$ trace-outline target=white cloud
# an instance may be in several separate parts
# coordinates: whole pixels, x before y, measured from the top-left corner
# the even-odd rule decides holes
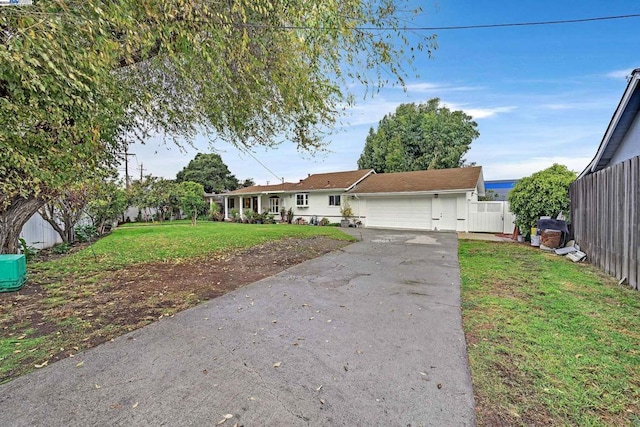
[[[615,70],[610,72],[606,74],[606,77],[617,79],[625,79],[630,75],[633,70],[633,68],[626,68],[628,69]]]
[[[417,83],[407,84],[406,87],[407,92],[413,92],[428,93],[438,91],[442,93],[451,92],[466,91],[470,91],[482,89],[480,87],[468,86],[458,86],[447,84],[442,84],[423,82],[421,83]]]
[[[442,88],[442,86],[434,83],[430,83],[424,82],[423,83],[419,83],[407,84],[406,86],[406,90],[409,91],[423,92],[427,92],[435,90]]]
[[[480,119],[492,117],[502,113],[508,113],[513,111],[517,108],[514,106],[504,106],[506,107],[484,108],[462,108],[463,111],[475,119]]]
[[[492,117],[502,113],[508,113],[514,111],[518,107],[514,106],[491,107],[483,108],[468,108],[463,105],[456,104],[443,102],[445,106],[452,110],[461,110],[475,119],[480,119]]]

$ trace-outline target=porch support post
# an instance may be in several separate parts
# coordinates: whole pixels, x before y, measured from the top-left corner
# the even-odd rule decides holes
[[[241,219],[244,219],[244,207],[243,209],[244,203],[244,198],[243,196],[239,196],[239,215]]]
[[[262,196],[259,194],[257,197],[257,208],[258,214],[261,214],[262,212],[262,208],[261,204]]]
[[[224,196],[224,218],[225,220],[229,220],[228,209],[228,196]]]

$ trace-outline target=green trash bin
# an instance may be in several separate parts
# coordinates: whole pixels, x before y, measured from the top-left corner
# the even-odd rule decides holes
[[[22,288],[26,281],[26,260],[24,254],[2,254],[0,257],[0,292],[7,292],[16,291]]]

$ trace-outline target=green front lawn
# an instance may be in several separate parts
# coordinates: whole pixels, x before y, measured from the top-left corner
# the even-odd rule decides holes
[[[96,242],[92,247],[64,258],[53,263],[44,263],[34,266],[38,269],[57,270],[76,273],[99,271],[122,268],[135,264],[151,262],[171,262],[204,256],[231,250],[245,248],[284,238],[304,238],[316,236],[325,236],[336,239],[354,240],[336,227],[318,227],[281,224],[272,224],[268,225],[199,221],[196,226],[191,226],[190,221],[171,221],[173,222],[133,224],[115,229],[110,235]]]
[[[590,265],[573,263],[564,258],[523,245],[474,241],[460,241],[459,252],[462,280],[463,319],[473,380],[479,425],[564,425],[587,426],[625,425],[640,426],[640,293],[622,287]]]

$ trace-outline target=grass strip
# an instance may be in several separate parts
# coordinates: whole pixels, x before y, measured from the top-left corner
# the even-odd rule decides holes
[[[640,293],[618,286],[614,280],[588,264],[575,264],[564,258],[523,245],[476,241],[461,241],[459,247],[462,284],[463,319],[480,425],[578,425],[583,426],[640,425]]]

